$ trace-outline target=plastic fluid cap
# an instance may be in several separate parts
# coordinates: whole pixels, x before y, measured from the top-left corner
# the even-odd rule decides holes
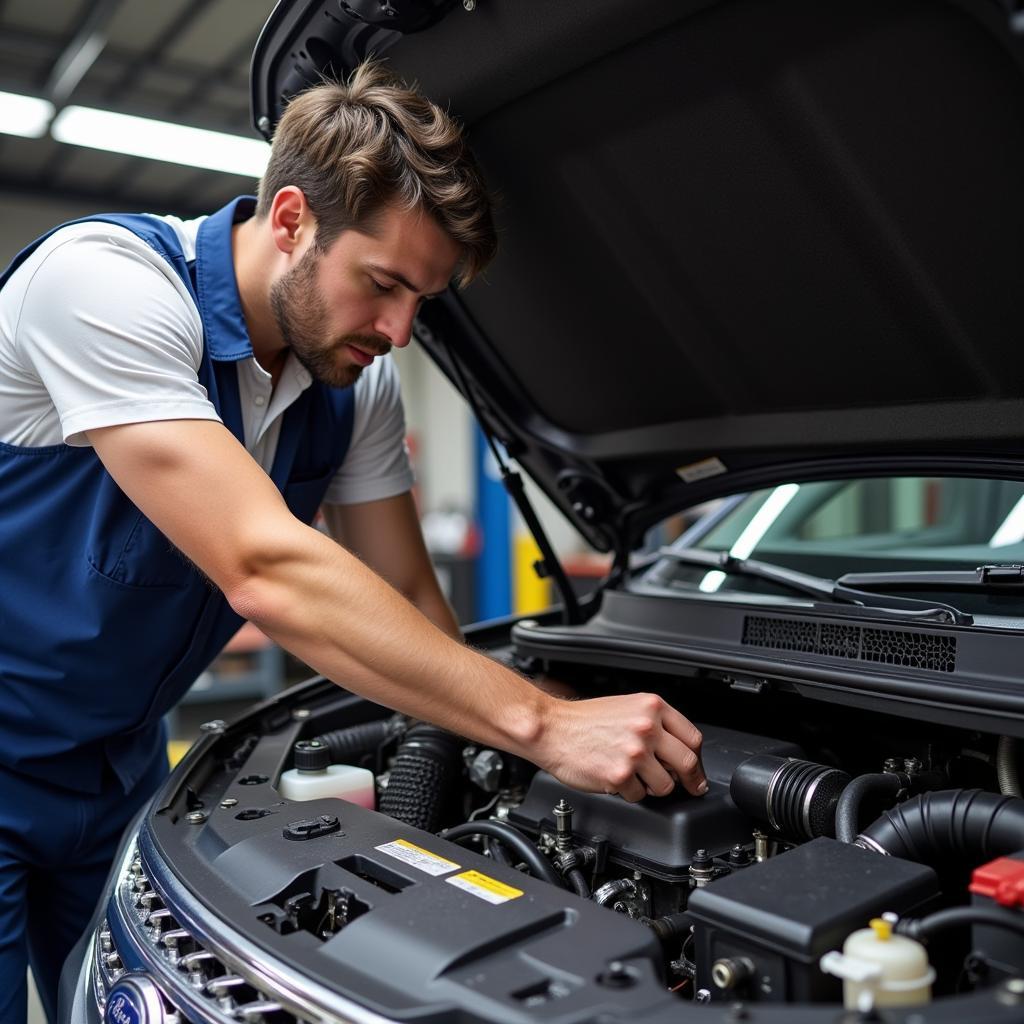
[[[306,772],[315,771],[322,771],[330,765],[330,751],[326,744],[317,739],[297,741],[293,746],[294,764],[297,770]]]
[[[1006,857],[1000,857],[974,870],[969,888],[970,893],[988,897],[1004,907],[1021,907],[1024,903],[1024,861]]]
[[[295,768],[282,772],[278,786],[279,794],[286,799],[300,801],[327,798],[342,799],[371,809],[375,808],[375,782],[373,773],[367,769],[355,766],[330,764],[330,753],[328,747],[318,740],[298,741],[293,748]]]
[[[820,963],[822,971],[842,978],[844,983],[844,1004],[847,1009],[860,1009],[867,1003],[880,1007],[916,1005],[930,1001],[935,972],[930,966],[924,946],[916,940],[893,934],[892,922],[877,917],[870,922],[869,927],[853,932],[845,941],[842,953],[830,952],[823,957]]]

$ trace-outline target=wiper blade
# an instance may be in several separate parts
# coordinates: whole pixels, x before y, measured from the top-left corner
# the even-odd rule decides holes
[[[993,591],[1024,589],[1024,564],[987,564],[972,570],[942,570],[848,573],[838,578],[837,582],[843,585],[883,589],[891,586],[914,588],[944,587],[958,589],[977,589]]]
[[[823,601],[850,604],[889,612],[896,611],[909,618],[961,625],[972,625],[973,616],[948,604],[873,592],[869,590],[860,590],[850,585],[853,581],[849,575],[836,580],[819,577],[758,560],[734,557],[726,551],[707,551],[690,548],[662,548],[659,553],[665,557],[679,562],[732,574],[762,579]]]

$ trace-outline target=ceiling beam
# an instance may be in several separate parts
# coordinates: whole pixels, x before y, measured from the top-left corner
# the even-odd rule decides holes
[[[80,25],[54,63],[45,87],[45,94],[59,111],[65,104],[107,44],[109,27],[123,0],[95,0],[86,4],[85,15]]]
[[[115,100],[120,98],[135,85],[137,79],[142,73],[158,63],[173,41],[185,31],[208,4],[208,0],[190,0],[185,5],[159,35],[157,39],[150,47],[136,55],[118,79],[106,89],[105,95],[108,100]]]

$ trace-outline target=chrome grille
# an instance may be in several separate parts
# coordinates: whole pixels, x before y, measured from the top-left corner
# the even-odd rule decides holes
[[[117,919],[118,929],[111,928],[105,920],[92,937],[91,972],[92,993],[102,1015],[110,990],[121,979],[137,976],[125,968],[142,962],[141,974],[157,986],[165,1007],[164,1024],[183,1024],[184,1020],[213,1024],[386,1024],[386,1020],[274,962],[268,955],[200,909],[192,896],[172,881],[163,884],[151,871],[143,850],[144,838],[140,832],[137,845],[125,854],[107,917]],[[130,948],[116,948],[122,931]]]
[[[139,854],[135,851],[119,890],[119,902],[124,911],[125,923],[132,925],[135,936],[156,955],[164,970],[153,975],[169,1000],[177,1007],[195,1015],[198,1010],[206,1021],[230,1024],[245,1021],[255,1024],[314,1024],[314,1018],[293,1012],[263,990],[251,973],[241,973],[241,966],[230,963],[202,943],[189,928],[182,926],[162,896],[151,884]],[[178,995],[184,987],[190,996],[187,1006],[180,1006]]]

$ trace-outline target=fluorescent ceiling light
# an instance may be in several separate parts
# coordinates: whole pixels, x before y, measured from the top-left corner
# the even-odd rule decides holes
[[[45,135],[55,110],[54,106],[47,100],[0,91],[0,133],[32,138],[38,138]]]
[[[80,106],[68,106],[52,121],[51,134],[58,142],[252,177],[263,175],[271,148],[261,140]]]

